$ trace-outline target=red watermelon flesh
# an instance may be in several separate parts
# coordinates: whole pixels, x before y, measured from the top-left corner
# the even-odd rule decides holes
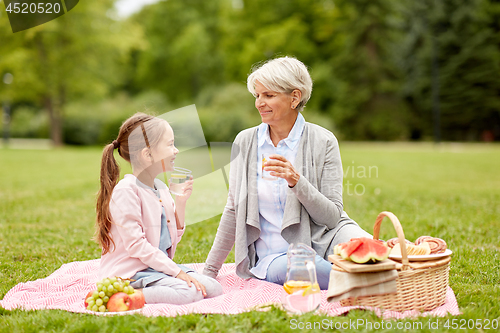
[[[383,242],[379,240],[375,240],[368,238],[359,238],[361,243],[350,255],[351,260],[357,263],[366,263],[370,261],[380,261],[384,260],[388,258],[390,252],[390,248]]]
[[[353,252],[355,252],[358,247],[362,245],[362,241],[359,239],[351,239],[349,242],[341,244],[341,255],[343,259],[349,258]]]

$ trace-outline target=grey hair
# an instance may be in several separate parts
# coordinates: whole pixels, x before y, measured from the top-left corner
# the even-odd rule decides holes
[[[256,96],[255,87],[256,81],[259,81],[263,86],[276,92],[289,93],[296,89],[301,90],[301,100],[296,109],[301,112],[305,105],[310,98],[312,90],[312,80],[306,66],[300,61],[292,57],[282,57],[267,61],[261,65],[254,66],[252,73],[248,76],[247,83],[247,88],[252,95]]]

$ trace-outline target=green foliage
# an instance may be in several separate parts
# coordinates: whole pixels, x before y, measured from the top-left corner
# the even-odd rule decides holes
[[[207,142],[232,142],[236,134],[242,130],[260,124],[260,116],[254,106],[254,98],[248,91],[245,85],[241,84],[231,84],[223,87],[211,87],[206,89],[200,94],[197,105],[201,122]]]
[[[169,105],[164,97],[161,93],[151,91],[131,98],[125,94],[119,94],[113,98],[98,102],[88,102],[82,101],[68,104],[66,110],[66,115],[63,126],[65,142],[69,144],[84,145],[100,145],[109,143],[117,137],[119,129],[124,120],[137,112],[144,112],[158,115],[168,111]]]
[[[140,85],[144,87],[159,87],[172,101],[192,100],[196,96],[203,93],[195,83],[202,79],[209,88],[218,85],[223,78],[225,82],[244,82],[253,64],[278,56],[293,55],[310,66],[315,86],[308,113],[328,115],[334,122],[339,135],[352,139],[404,139],[409,137],[408,126],[410,119],[408,109],[399,91],[402,81],[402,74],[398,71],[392,52],[398,36],[393,21],[397,15],[391,0],[369,1],[340,1],[336,3],[329,1],[278,1],[269,6],[267,2],[258,0],[244,3],[242,9],[225,1],[214,1],[210,8],[200,1],[190,1],[188,8],[177,1],[161,2],[147,8],[134,19],[146,23],[146,34],[151,42],[151,47],[139,56],[138,75]],[[224,116],[225,124],[221,132],[220,110],[199,108],[203,111],[203,123],[208,127],[207,136],[212,137],[213,128],[218,128],[217,137],[234,137],[240,124],[246,124],[233,114]],[[213,48],[213,52],[207,51],[206,44],[200,42],[190,43],[189,31],[204,24],[205,39]],[[202,18],[205,13],[218,14],[220,19],[216,22]],[[172,73],[171,66],[183,69],[173,78],[162,73]],[[160,46],[166,38],[173,43],[168,47]],[[210,56],[200,61],[200,52]],[[181,41],[185,48],[175,47]],[[248,105],[234,106],[246,109]]]
[[[131,97],[124,93],[118,94],[111,98],[103,100],[80,100],[68,103],[65,108],[65,119],[62,127],[65,143],[75,145],[101,145],[109,143],[117,137],[119,129],[124,120],[137,112],[144,112],[157,115],[173,110],[162,93],[150,91]],[[10,126],[10,135],[15,138],[49,138],[49,121],[48,114],[33,107],[21,106],[14,109]]]
[[[101,98],[108,95],[114,87],[118,86],[126,73],[121,68],[128,61],[129,51],[132,47],[140,48],[141,28],[131,23],[125,26],[107,16],[106,12],[113,6],[113,0],[106,0],[93,4],[84,1],[67,14],[48,23],[14,34],[8,31],[8,27],[2,24],[0,34],[3,42],[5,36],[8,43],[3,47],[7,56],[0,58],[0,73],[11,72],[14,76],[14,81],[4,97],[14,102],[29,102],[48,112],[51,123],[51,138],[59,145],[62,139],[61,127],[67,101]]]
[[[175,108],[197,103],[209,138],[226,141],[235,136],[239,129],[256,122],[251,110],[253,104],[242,92],[240,105],[214,101],[213,107],[203,101],[209,92],[216,93],[244,83],[253,65],[278,56],[295,56],[309,66],[314,83],[313,94],[306,111],[313,117],[329,120],[339,137],[354,140],[384,140],[431,139],[436,120],[432,113],[440,109],[442,138],[448,140],[500,139],[500,39],[500,4],[493,0],[400,1],[392,0],[279,0],[271,2],[263,0],[180,0],[158,1],[128,19],[116,19],[112,0],[95,3],[81,2],[72,11],[56,20],[13,35],[6,20],[0,20],[0,73],[14,73],[14,84],[0,88],[0,100],[20,105],[31,105],[34,109],[48,112],[52,139],[63,135],[56,131],[65,126],[66,142],[84,144],[98,141],[100,120],[84,113],[76,116],[65,107],[74,104],[105,104],[121,91],[133,97],[153,90],[162,93]],[[223,103],[238,111],[234,113],[218,109]],[[44,132],[30,131],[27,135]]]
[[[396,8],[391,0],[372,0],[344,1],[336,1],[337,9],[335,25],[337,33],[332,36],[331,47],[334,53],[330,60],[331,66],[330,71],[335,78],[336,87],[331,98],[333,102],[329,109],[337,126],[346,129],[341,131],[344,137],[350,139],[373,140],[384,140],[407,139],[409,119],[408,109],[398,91],[403,81],[402,75],[395,64],[394,49],[398,42],[399,34],[396,26],[398,19]]]
[[[408,78],[404,91],[411,104],[414,117],[420,121],[414,125],[416,130],[424,135],[430,135],[433,107],[432,84],[439,86],[439,93],[442,129],[444,138],[455,140],[479,140],[483,131],[500,132],[500,79],[498,75],[500,63],[499,31],[497,22],[500,5],[496,1],[480,0],[456,1],[450,0],[441,2],[429,1],[416,2],[410,1],[404,14],[406,24],[402,30],[407,32],[405,46],[400,54]],[[435,57],[438,72],[433,84],[432,65]]]
[[[135,90],[152,89],[159,90],[166,94],[171,101],[178,102],[180,107],[191,103],[196,96],[205,86],[221,82],[222,70],[222,63],[219,56],[217,19],[222,1],[188,0],[190,1],[173,0],[169,1],[163,1],[147,7],[130,21],[143,26],[148,42],[148,49],[138,54],[136,72],[134,82]]]
[[[203,82],[205,86],[226,85],[231,82],[244,82],[253,64],[284,54],[296,56],[310,67],[314,83],[314,91],[309,107],[312,112],[328,115],[333,121],[340,137],[357,140],[396,140],[431,137],[433,124],[431,35],[435,35],[439,41],[441,120],[444,139],[478,139],[480,130],[489,129],[495,137],[500,137],[500,124],[497,69],[500,56],[497,39],[499,28],[495,20],[498,16],[498,3],[486,0],[429,2],[383,0],[329,1],[301,0],[276,1],[271,4],[262,0],[240,2],[212,1],[210,7],[201,1],[189,1],[188,5],[175,1],[161,2],[149,7],[136,17],[137,21],[146,22],[148,39],[155,45],[139,55],[138,82],[143,87],[156,86],[174,101],[193,101],[202,90],[198,83]],[[178,75],[173,78],[162,73],[172,73],[172,66],[176,66]],[[199,40],[192,42],[191,31],[198,31]],[[161,47],[165,40],[171,41],[169,47]]]
[[[11,117],[10,132],[11,137],[24,138],[49,138],[49,119],[47,114],[40,112],[35,108],[27,106],[21,106],[16,108]],[[3,134],[3,127],[2,132]]]

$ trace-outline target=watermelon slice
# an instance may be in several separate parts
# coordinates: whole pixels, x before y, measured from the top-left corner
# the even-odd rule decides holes
[[[359,239],[357,238],[352,238],[349,242],[341,243],[334,246],[334,254],[342,256],[345,259],[349,260],[348,258],[351,253],[357,248],[357,246],[361,245],[361,243],[357,241]],[[348,247],[349,249],[350,250],[346,251]]]
[[[342,250],[349,245],[350,242],[344,242],[346,243],[341,243],[334,246],[334,254],[339,255],[341,255]],[[355,239],[350,239],[353,240]]]
[[[345,243],[343,244],[346,244],[342,247],[341,254],[342,258],[345,259],[351,257],[352,253],[356,251],[362,244],[363,242],[359,239],[351,239],[349,242]]]
[[[357,247],[355,251],[351,253],[350,258],[353,261],[357,263],[363,263],[380,261],[384,260],[388,258],[390,252],[390,248],[383,242],[379,240],[375,240],[368,238],[359,238],[362,244]]]
[[[362,238],[353,238],[348,242],[339,244],[334,247],[334,254],[338,254],[345,260],[350,260],[357,263],[370,263],[387,259],[390,253],[390,249],[385,242],[364,237]]]

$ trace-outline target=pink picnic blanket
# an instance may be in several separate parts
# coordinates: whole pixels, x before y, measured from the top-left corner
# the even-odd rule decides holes
[[[95,289],[99,264],[99,259],[87,261],[75,262],[64,264],[52,274],[46,278],[19,284],[10,290],[0,302],[0,306],[8,310],[19,308],[28,310],[49,309],[58,309],[81,313],[98,314],[84,309],[84,299],[88,292]],[[279,303],[283,288],[279,285],[255,279],[244,280],[235,275],[235,264],[224,264],[217,279],[223,286],[224,294],[220,296],[185,305],[157,304],[147,304],[140,312],[146,316],[173,316],[196,313],[236,314],[251,310],[268,303]],[[452,289],[448,287],[445,304],[430,312],[408,311],[403,313],[359,306],[343,307],[338,303],[330,303],[326,301],[326,291],[321,292],[322,301],[320,310],[325,314],[332,316],[337,316],[348,312],[353,309],[365,309],[374,311],[379,317],[396,319],[423,316],[445,316],[449,314],[456,315],[460,314],[455,296]],[[200,272],[204,264],[198,263],[187,265]]]

